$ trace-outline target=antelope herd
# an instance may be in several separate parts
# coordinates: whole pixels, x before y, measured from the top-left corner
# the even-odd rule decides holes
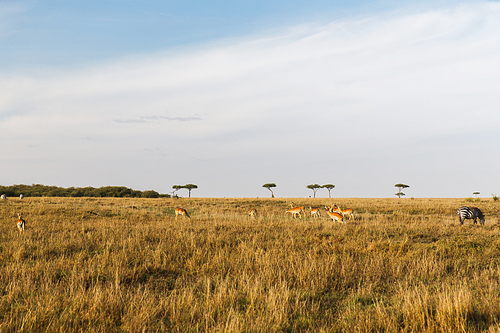
[[[340,222],[345,224],[346,222],[344,218],[347,216],[349,219],[354,217],[352,209],[342,209],[335,205],[329,207],[325,206],[326,211],[328,216],[334,221]],[[293,218],[297,218],[297,214],[300,218],[302,217],[301,213],[305,215],[305,206],[295,206],[292,202],[290,205],[291,208],[285,211],[285,213],[291,213]],[[22,217],[22,213],[17,213],[18,217],[17,224],[18,229],[21,234],[25,231],[25,221]],[[175,219],[180,215],[186,217],[190,219],[191,217],[185,209],[181,208],[175,208]],[[321,217],[319,208],[309,207],[310,213],[312,217],[316,218]],[[248,215],[253,218],[257,217],[257,210],[254,208],[249,211]]]
[[[354,219],[353,210],[351,209],[342,209],[334,204],[329,207],[325,206],[327,214],[333,221],[337,221],[345,224],[346,222],[345,217]],[[302,218],[301,212],[305,216],[305,206],[297,206],[292,203],[291,202],[290,209],[285,210],[285,214],[290,213],[294,219],[297,217]],[[317,218],[321,217],[319,208],[309,207],[311,217]],[[176,219],[180,215],[190,218],[186,210],[181,208],[175,208]],[[257,217],[257,210],[253,207],[248,213],[249,216],[253,218]]]

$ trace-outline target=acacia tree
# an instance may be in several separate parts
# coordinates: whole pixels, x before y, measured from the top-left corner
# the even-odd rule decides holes
[[[310,184],[306,186],[307,188],[312,190],[314,194],[313,196],[315,199],[315,197],[317,190],[321,188],[321,185],[317,184]]]
[[[336,186],[332,184],[326,184],[321,186],[322,188],[326,188],[327,189],[329,194],[329,198],[331,198],[330,191]]]
[[[267,183],[261,186],[265,188],[267,188],[270,192],[271,190],[272,198],[274,198],[274,194],[272,190],[272,188],[276,187],[277,185],[274,183]]]
[[[191,190],[193,189],[197,189],[198,187],[197,185],[193,184],[187,184],[182,187],[183,188],[188,189],[189,194],[188,196],[190,199]]]
[[[478,198],[476,197],[481,193],[477,191],[476,191],[472,193],[474,194],[473,195],[477,196],[475,197]]]
[[[410,187],[410,186],[405,184],[400,183],[395,185],[395,187],[399,188],[398,189],[398,193],[394,194],[398,196],[398,198],[401,198],[401,196],[405,196],[405,193],[402,192],[402,189]]]
[[[174,185],[173,184],[172,189],[175,189],[172,192],[172,197],[174,197],[175,192],[183,188],[183,186],[181,185]]]

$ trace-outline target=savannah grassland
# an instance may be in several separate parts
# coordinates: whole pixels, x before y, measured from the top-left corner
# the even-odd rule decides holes
[[[500,203],[487,199],[471,203],[458,199],[212,199],[40,198],[9,198],[0,203],[0,332],[398,332],[498,332],[500,328]],[[309,218],[295,219],[285,212],[291,201],[298,205],[322,207],[332,203],[354,210],[355,218],[345,225],[330,222],[324,210],[320,219]],[[461,227],[455,210],[463,204],[481,207],[486,216],[486,226],[473,225],[469,219]],[[21,236],[16,228],[17,212],[23,212],[27,230]],[[175,218],[175,207],[185,208],[193,219]],[[251,208],[257,208],[258,216],[254,219],[246,215]]]

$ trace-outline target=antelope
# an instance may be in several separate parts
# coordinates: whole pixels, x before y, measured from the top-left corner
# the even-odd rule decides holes
[[[336,212],[331,212],[327,209],[326,208],[327,213],[332,220],[332,221],[336,221],[341,222],[345,224],[346,224],[345,220],[344,220],[342,215]]]
[[[254,208],[252,209],[251,209],[249,213],[248,213],[250,217],[256,217],[257,213],[256,209]]]
[[[187,217],[190,218],[190,217],[186,210],[181,208],[177,208],[175,209],[176,219],[178,215],[182,215]]]
[[[339,207],[338,207],[334,210],[337,212],[341,214],[345,217],[346,215],[350,220],[351,216],[354,220],[353,210],[351,209],[342,209]]]
[[[337,208],[338,207],[334,204],[333,204],[329,207],[325,206],[325,209],[331,212],[335,212]]]
[[[302,209],[300,208],[302,207],[297,207],[290,209],[285,212],[287,213],[291,213],[295,219],[296,215],[300,215],[298,216],[301,217],[300,213]]]
[[[319,208],[314,208],[310,207],[311,215],[312,217],[313,215],[316,219],[316,217],[320,217],[320,213]]]
[[[290,203],[291,208],[293,209],[297,208],[300,209],[301,212],[305,214],[305,207],[303,206],[299,206],[295,207],[293,203]]]
[[[20,233],[22,233],[25,229],[25,221],[26,220],[22,219],[22,213],[17,213],[18,216],[17,227]]]

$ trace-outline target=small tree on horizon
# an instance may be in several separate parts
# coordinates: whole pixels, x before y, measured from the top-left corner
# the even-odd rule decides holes
[[[274,194],[271,188],[273,188],[277,186],[275,183],[267,183],[261,186],[265,188],[266,188],[271,192],[272,196],[272,198],[274,198]]]
[[[306,186],[307,188],[312,190],[314,194],[313,195],[314,199],[317,191],[317,190],[321,188],[321,185],[317,184],[311,184]]]
[[[405,188],[409,188],[411,186],[404,184],[400,183],[395,185],[395,187],[399,188],[398,189],[398,193],[394,194],[398,196],[398,198],[401,198],[401,196],[405,196],[405,193],[402,192],[402,189]]]
[[[321,186],[322,188],[326,188],[327,189],[329,194],[329,198],[331,198],[330,191],[336,186],[332,184],[326,184]]]
[[[181,187],[187,189],[188,189],[188,196],[190,199],[191,190],[193,189],[197,189],[198,187],[197,185],[193,184],[187,184]]]
[[[173,189],[172,193],[172,197],[174,197],[176,191],[177,191],[183,188],[183,186],[181,185],[173,185],[172,188]]]

